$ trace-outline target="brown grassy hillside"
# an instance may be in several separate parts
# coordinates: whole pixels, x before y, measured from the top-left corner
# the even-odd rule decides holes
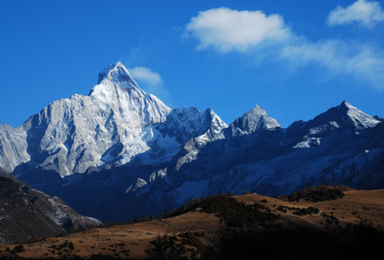
[[[88,258],[101,259],[100,255],[118,258],[129,258],[144,259],[150,256],[144,251],[153,248],[155,244],[150,242],[162,237],[167,233],[169,237],[174,237],[176,245],[184,242],[186,251],[182,256],[190,258],[194,255],[198,258],[215,259],[243,259],[255,259],[255,253],[261,259],[348,259],[374,259],[384,242],[381,230],[384,230],[384,190],[374,190],[370,191],[346,191],[344,197],[340,199],[315,203],[303,199],[293,202],[286,202],[273,198],[252,194],[232,197],[239,202],[244,202],[244,206],[257,204],[260,211],[265,213],[269,212],[279,217],[275,220],[254,223],[240,227],[228,227],[221,214],[201,212],[202,208],[198,208],[193,211],[179,216],[161,220],[156,220],[128,225],[121,225],[104,228],[98,228],[75,234],[54,238],[50,238],[31,244],[23,244],[25,251],[16,255],[22,258]],[[0,246],[0,257],[14,257],[17,253],[12,251],[16,245]],[[204,256],[200,245],[191,243],[196,238],[205,246],[214,250],[214,255]],[[314,212],[310,215],[297,215],[300,209],[307,209],[311,207],[318,209],[318,213]],[[193,238],[188,240],[182,234],[188,231],[194,232]]]

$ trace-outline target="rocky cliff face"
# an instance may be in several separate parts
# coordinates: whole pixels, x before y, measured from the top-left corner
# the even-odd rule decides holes
[[[81,214],[111,221],[122,220],[148,214],[157,214],[164,210],[180,206],[188,199],[229,190],[240,193],[246,190],[267,195],[287,194],[306,186],[327,183],[335,185],[344,184],[359,188],[384,188],[384,132],[382,118],[369,116],[345,101],[308,122],[298,121],[284,129],[260,107],[256,106],[228,126],[210,108],[202,112],[195,108],[170,109],[154,96],[146,93],[140,88],[121,63],[109,66],[100,73],[98,85],[93,88],[88,96],[75,95],[68,99],[56,101],[15,129],[6,125],[0,126],[0,165],[15,172],[17,176],[51,195],[58,195]]]
[[[39,113],[30,117],[23,125],[15,129],[6,125],[0,126],[0,166],[9,171],[24,173],[35,167],[45,170],[57,172],[62,177],[77,173],[82,174],[90,167],[96,167],[130,165],[158,165],[169,160],[179,151],[186,140],[199,135],[207,131],[219,131],[226,126],[212,110],[201,112],[195,108],[171,109],[153,95],[145,93],[137,84],[126,69],[120,62],[106,67],[99,75],[99,84],[92,88],[89,96],[75,95],[68,99],[63,99],[53,102]]]

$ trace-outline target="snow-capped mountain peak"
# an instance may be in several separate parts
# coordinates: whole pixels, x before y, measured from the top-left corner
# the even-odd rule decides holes
[[[262,131],[266,129],[273,129],[277,127],[281,128],[281,125],[274,119],[269,117],[268,113],[263,109],[259,106],[257,104],[254,108],[245,113],[242,117],[235,120],[231,125],[233,135],[245,135],[250,134],[257,131]]]
[[[98,84],[100,84],[104,81],[111,81],[115,83],[119,83],[120,85],[132,88],[141,90],[141,89],[133,78],[129,72],[122,63],[118,62],[117,63],[108,65],[108,66],[103,69],[99,74]]]
[[[137,84],[123,64],[119,62],[108,66],[99,73],[99,84],[93,87],[88,96],[74,95],[70,98],[55,101],[25,122],[21,128],[14,129],[4,126],[0,127],[0,165],[11,171],[21,164],[28,170],[35,166],[45,170],[49,169],[58,173],[63,177],[78,173],[84,173],[90,167],[103,167],[127,165],[159,165],[172,159],[189,140],[204,135],[204,143],[222,138],[222,130],[228,126],[210,109],[201,112],[196,108],[171,109],[156,97],[143,91]],[[2,136],[8,136],[4,145],[1,141]],[[2,153],[3,146],[7,148],[7,154]],[[21,166],[19,173],[25,173]],[[6,155],[14,152],[10,158]]]
[[[339,110],[344,112],[348,116],[351,123],[357,128],[371,128],[377,125],[380,121],[375,119],[375,118],[368,115],[357,108],[353,106],[346,101],[343,101],[339,107]]]
[[[156,97],[143,91],[138,85],[131,75],[122,63],[118,62],[115,64],[109,65],[99,73],[99,84],[93,87],[89,95],[90,97],[95,98],[97,103],[101,102],[105,108],[112,108],[114,111],[114,115],[120,114],[125,124],[132,125],[135,127],[141,127],[153,123],[164,122],[166,115],[172,110]]]
[[[332,124],[336,124],[339,126],[343,126],[348,128],[352,130],[359,129],[363,129],[370,128],[374,127],[381,122],[373,117],[363,112],[346,101],[343,101],[339,106],[328,109],[327,111],[319,115],[312,120],[309,121],[304,124],[306,127],[304,128],[309,128],[316,127],[320,125],[327,125],[333,122]]]

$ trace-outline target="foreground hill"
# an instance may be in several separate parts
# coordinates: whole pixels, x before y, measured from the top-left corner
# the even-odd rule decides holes
[[[252,194],[231,197],[247,205],[255,205],[262,214],[273,214],[265,221],[254,222],[254,224],[236,228],[236,224],[230,226],[223,216],[217,213],[200,212],[205,208],[197,208],[187,213],[171,218],[127,225],[120,225],[104,228],[99,228],[61,237],[50,238],[31,244],[23,244],[25,251],[17,255],[22,258],[72,258],[85,257],[97,259],[102,259],[99,254],[113,258],[129,258],[144,259],[150,255],[144,251],[152,248],[152,255],[156,246],[156,242],[166,234],[169,238],[176,237],[176,244],[181,245],[183,240],[187,252],[179,251],[180,255],[190,259],[194,253],[198,258],[213,259],[255,259],[255,253],[261,259],[381,259],[381,255],[376,255],[381,249],[380,245],[384,242],[384,190],[360,191],[344,191],[344,197],[336,200],[313,202],[303,199],[293,202],[286,202],[273,198]],[[2,246],[0,250],[0,256],[15,256],[11,252],[16,246]],[[312,207],[320,210],[311,214],[299,216],[297,212]],[[181,259],[179,257],[166,259]],[[229,199],[221,198],[224,202]],[[8,252],[5,247],[10,247]]]
[[[27,184],[21,182],[11,175],[0,168],[0,244],[18,243],[22,242],[29,241],[62,234],[68,231],[73,231],[89,227],[97,226],[101,223],[98,220],[81,216],[66,204],[59,197],[52,197],[34,189]]]
[[[23,191],[20,185],[10,179],[4,177],[0,177],[0,206],[1,210],[0,231],[1,231],[0,238],[0,244],[6,244],[8,243],[26,241],[60,234],[64,232],[64,230],[48,217],[38,208],[29,201]]]

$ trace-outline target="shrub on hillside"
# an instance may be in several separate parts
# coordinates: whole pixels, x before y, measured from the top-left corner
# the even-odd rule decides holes
[[[192,259],[216,259],[216,253],[213,248],[202,243],[196,234],[190,231],[183,233],[176,236],[172,236],[167,233],[163,235],[159,234],[155,240],[150,241],[151,247],[145,251],[150,259],[187,259],[188,251]],[[186,248],[187,245],[191,247]]]
[[[335,187],[328,185],[321,185],[319,186],[314,186],[303,189],[296,192],[293,192],[290,196],[284,195],[277,195],[275,198],[279,199],[283,201],[293,201],[305,198],[309,201],[317,202],[320,201],[335,200],[339,198],[343,198],[344,194],[343,191],[354,190],[344,185],[340,185]]]
[[[303,208],[297,211],[293,212],[293,214],[300,216],[316,214],[319,214],[320,210],[318,208],[310,207],[308,208]]]
[[[243,228],[245,225],[250,226],[253,224],[273,220],[275,220],[279,217],[271,213],[267,213],[259,210],[262,206],[266,209],[268,208],[264,206],[259,203],[255,203],[254,205],[247,205],[243,202],[239,202],[233,198],[221,197],[217,197],[212,200],[208,202],[203,205],[203,210],[208,213],[219,213],[220,221],[224,221],[227,226],[231,228]]]
[[[25,251],[27,250],[25,250],[23,245],[18,245],[16,246],[15,246],[13,250],[12,249],[11,253],[16,254],[21,253]]]

